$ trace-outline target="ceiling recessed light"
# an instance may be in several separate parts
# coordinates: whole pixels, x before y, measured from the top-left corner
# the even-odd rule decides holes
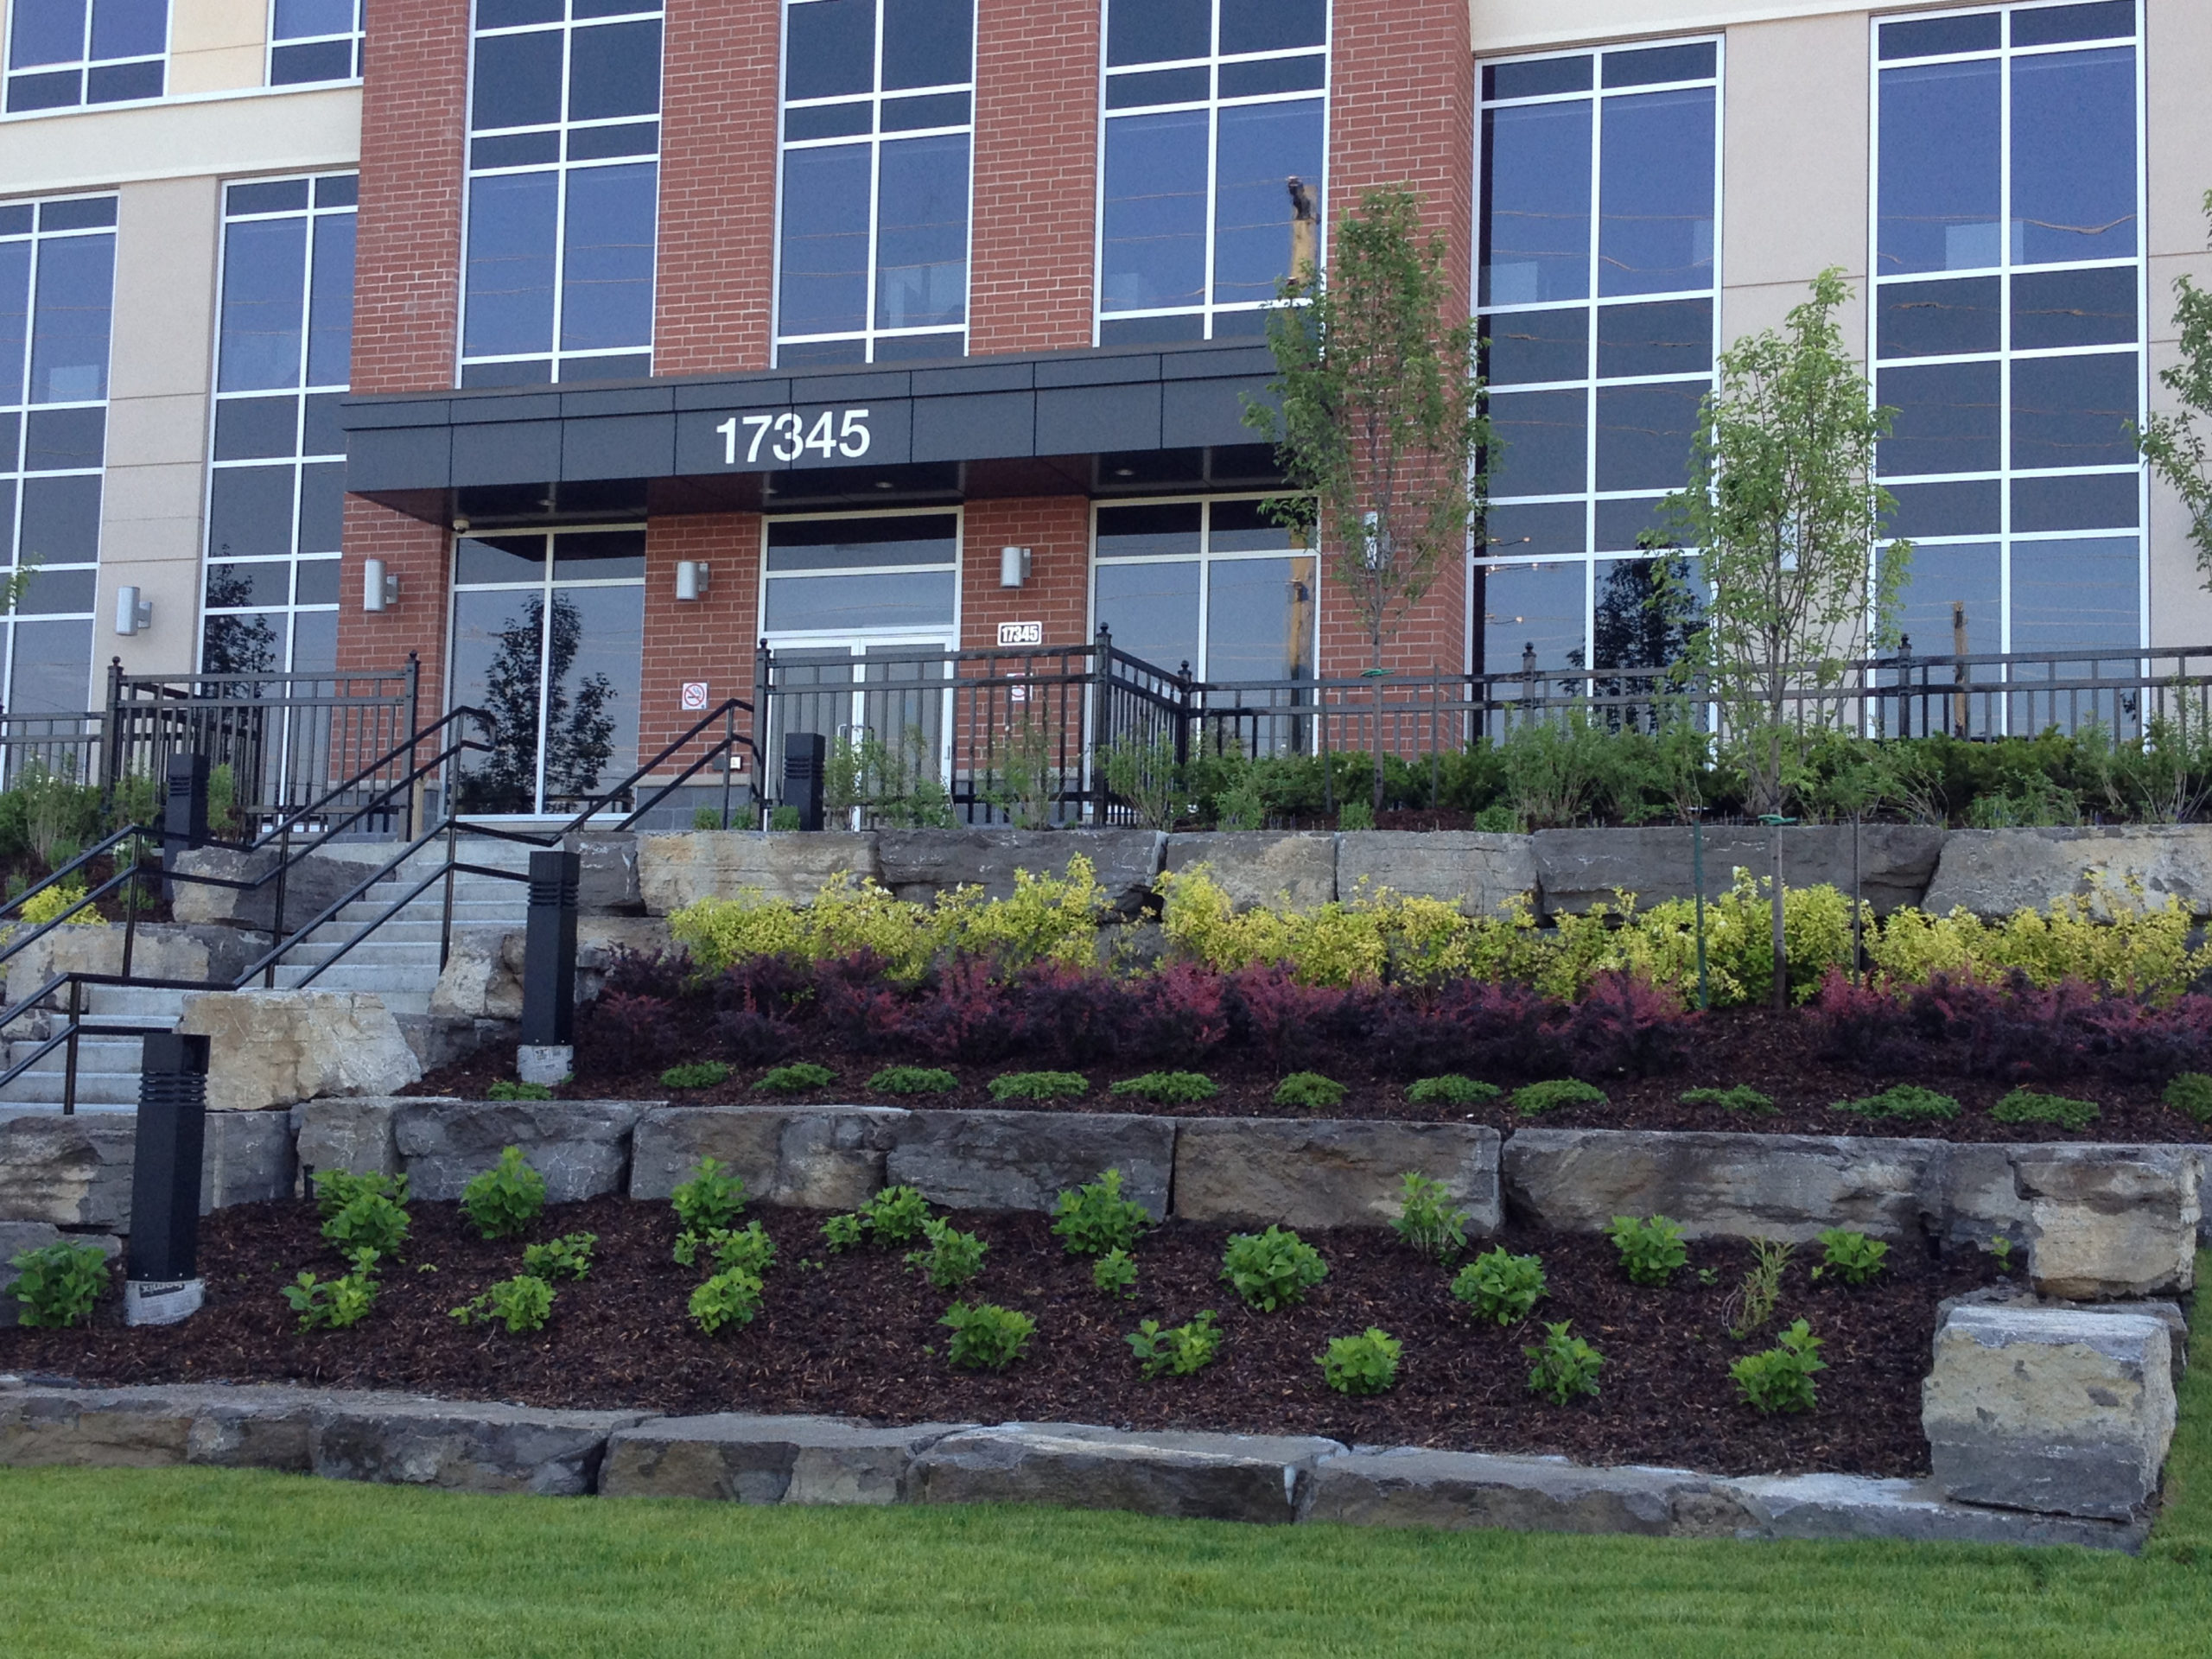
[[[1134,476],[1134,471],[1132,467],[1123,467],[1116,469],[1115,475],[1120,478],[1129,478]]]
[[[893,481],[887,480],[879,480],[874,483],[874,487],[879,490],[890,490],[895,487]]]

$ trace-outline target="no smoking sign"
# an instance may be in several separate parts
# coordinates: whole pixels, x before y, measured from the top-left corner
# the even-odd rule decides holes
[[[702,712],[708,708],[709,687],[707,682],[686,682],[681,685],[681,709],[687,712]]]

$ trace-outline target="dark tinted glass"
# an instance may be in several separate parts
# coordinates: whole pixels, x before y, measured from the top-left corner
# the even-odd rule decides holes
[[[217,607],[272,607],[286,605],[289,600],[290,564],[287,562],[211,563],[208,569],[207,582],[207,604]]]
[[[957,521],[950,516],[925,515],[907,518],[819,521],[772,524],[770,528],[767,562],[770,571],[794,571],[950,563],[956,554]]]
[[[866,326],[870,158],[868,146],[792,150],[785,156],[785,200],[781,248],[780,327],[785,334],[842,333]]]
[[[1210,71],[1202,67],[1109,77],[1107,85],[1106,100],[1109,110],[1199,101],[1208,97]]]
[[[2137,339],[2137,274],[2133,268],[2035,272],[2013,277],[2012,344],[2017,350],[2134,342]]]
[[[106,396],[115,238],[110,234],[48,240],[41,248],[34,319],[29,381],[30,402],[81,402]]]
[[[226,195],[226,210],[232,216],[304,209],[308,204],[309,181],[301,179],[228,186]]]
[[[1196,554],[1199,551],[1202,514],[1201,504],[1187,503],[1100,508],[1097,514],[1097,552],[1100,558],[1171,554]]]
[[[1713,43],[1703,42],[1636,50],[1609,52],[1604,58],[1603,82],[1607,88],[1711,78],[1715,74],[1716,54]]]
[[[863,135],[872,130],[874,106],[871,101],[863,100],[848,103],[795,108],[786,111],[785,136],[787,140],[795,141]]]
[[[1320,54],[1224,64],[1219,70],[1219,95],[1225,99],[1286,92],[1321,89],[1325,82],[1326,59]]]
[[[1198,632],[1200,563],[1195,557],[1185,560],[1098,564],[1094,574],[1097,624],[1109,631],[1115,648],[1169,671],[1199,660]]]
[[[34,210],[29,204],[0,205],[0,235],[11,236],[29,235],[33,229]]]
[[[1995,266],[2000,263],[2000,65],[1990,60],[1885,70],[1880,81],[1878,269],[1884,275]]]
[[[312,274],[308,312],[308,385],[340,385],[349,381],[356,225],[353,214],[319,216],[315,222]]]
[[[550,124],[561,118],[562,33],[556,30],[537,33],[479,38],[476,46],[472,126],[477,130]]]
[[[1878,290],[1878,354],[1885,358],[1955,355],[1999,350],[2001,343],[2000,278],[1987,276],[1948,281],[1885,285]]]
[[[295,672],[332,671],[337,664],[337,617],[334,612],[297,613],[290,619],[292,632],[292,664]],[[336,562],[326,561],[330,569],[334,585],[336,579]],[[302,566],[302,576],[304,582],[307,571],[316,566]]]
[[[874,360],[877,362],[916,361],[957,358],[964,354],[964,340],[959,334],[947,334],[879,336],[874,344]]]
[[[0,406],[22,402],[24,353],[29,334],[31,245],[27,240],[0,244]],[[12,445],[0,450],[0,469],[13,466]]]
[[[1592,58],[1581,56],[1485,65],[1483,71],[1483,97],[1487,99],[1503,99],[1589,90],[1592,85]]]
[[[1506,305],[1587,298],[1589,287],[1592,107],[1588,100],[1487,111],[1483,117],[1483,188],[1480,194],[1481,303]]]
[[[22,415],[13,412],[0,414],[0,470],[12,471],[16,465],[17,446]],[[12,512],[12,496],[10,496],[9,511]]]
[[[465,388],[545,385],[552,382],[552,365],[549,358],[534,360],[463,364],[460,385]]]
[[[76,469],[99,467],[103,459],[105,411],[99,408],[31,410],[27,420],[23,459],[25,471]]]
[[[2012,44],[2020,47],[2133,37],[2135,32],[2134,0],[2100,0],[2096,3],[2038,10],[2019,10],[2012,14]]]
[[[2138,410],[2138,355],[2133,353],[2015,360],[2012,368],[2012,465],[2018,469],[2131,463],[2137,459],[2137,449],[2126,429]]]
[[[1526,670],[1537,673],[1559,670],[1586,659],[1586,567],[1581,560],[1554,563],[1511,564],[1478,567],[1484,626],[1481,671],[1491,676],[1518,676]],[[1540,695],[1549,689],[1540,681],[1526,688],[1526,693]],[[1518,687],[1494,688],[1492,696],[1514,696]]]
[[[1692,300],[1640,305],[1603,307],[1598,312],[1598,375],[1605,378],[1709,372],[1713,357],[1711,301]]]
[[[294,468],[286,467],[219,468],[212,474],[209,539],[209,556],[245,557],[288,554],[293,550],[293,510]]]
[[[1491,493],[1503,496],[1579,493],[1586,487],[1586,399],[1579,391],[1496,392],[1490,397],[1490,418],[1493,439],[1489,467]]]
[[[663,9],[658,0],[570,0],[569,16],[577,21],[601,17],[656,11]]]
[[[220,391],[264,390],[299,385],[302,365],[303,296],[307,276],[308,220],[302,216],[232,223],[226,227],[220,320]]]
[[[302,469],[297,548],[302,552],[332,552],[340,550],[343,509],[343,463],[333,462],[304,466]]]
[[[95,0],[92,8],[92,55],[97,59],[117,59],[159,54],[164,48],[168,16],[168,0]]]
[[[559,160],[561,137],[557,132],[542,131],[474,138],[470,148],[470,165],[479,170],[548,163]]]
[[[554,537],[554,576],[556,581],[615,579],[641,577],[645,571],[645,536],[643,531],[562,532]]]
[[[53,614],[91,612],[94,606],[98,572],[91,569],[41,569],[30,579],[16,608],[22,614]]]
[[[1203,319],[1193,315],[1101,320],[1099,329],[1101,346],[1127,346],[1198,340],[1204,337]]]
[[[7,106],[10,112],[24,112],[73,105],[82,100],[82,73],[73,69],[52,73],[10,75],[8,81]]]
[[[1608,99],[1603,107],[1599,266],[1600,295],[1652,293],[1710,287],[1713,276],[1714,91],[1700,89]]]
[[[2136,645],[2139,639],[2140,552],[2135,537],[2015,545],[2012,557],[2012,648],[2016,652],[2049,652],[2084,645]]]
[[[1925,484],[1898,484],[1888,487],[1897,505],[1887,520],[1889,534],[1905,538],[1976,534],[1994,535],[2001,530],[2001,485],[1994,479]]]
[[[878,267],[875,321],[877,327],[899,328],[956,324],[964,320],[969,139],[965,133],[887,142],[880,151],[876,258]]]
[[[1110,312],[1197,304],[1204,295],[1208,117],[1203,110],[1118,118],[1107,124],[1103,238],[1103,308]],[[1281,222],[1287,248],[1287,211]],[[1283,189],[1279,173],[1274,188]]]
[[[882,105],[881,127],[886,132],[964,124],[969,118],[969,94],[959,92],[886,100]]]
[[[1646,488],[1669,490],[1681,487],[1687,481],[1690,445],[1706,385],[1691,384],[1601,387],[1597,395],[1598,416],[1596,486],[1600,491]]]
[[[1596,504],[1596,550],[1611,552],[1636,550],[1646,544],[1643,538],[1649,532],[1654,547],[1678,545],[1680,537],[1660,511],[1658,499],[1645,500],[1602,500]],[[1599,588],[1601,609],[1605,596],[1602,583]]]
[[[652,120],[617,126],[586,128],[571,131],[568,137],[567,155],[570,161],[595,160],[652,154],[658,148],[659,124]]]
[[[479,28],[486,29],[560,21],[563,15],[563,0],[477,0],[477,23]]]
[[[224,399],[216,405],[214,457],[218,461],[289,456],[296,453],[297,400],[290,397]]]
[[[301,604],[323,604],[338,602],[340,594],[340,563],[335,559],[302,560],[296,566],[295,602]]]
[[[1211,52],[1211,0],[1109,0],[1107,60],[1109,67],[1204,57]]]
[[[1994,49],[2000,44],[2001,15],[1993,12],[1965,16],[1888,22],[1880,26],[1879,54],[1884,60]]]
[[[808,3],[787,5],[785,85],[786,99],[801,99],[874,91],[875,0],[808,0]]]
[[[965,83],[972,79],[972,32],[976,0],[883,0],[883,86],[885,90]]]
[[[1208,545],[1212,552],[1254,551],[1290,548],[1290,531],[1265,512],[1263,502],[1255,500],[1234,500],[1212,503]]]
[[[571,32],[569,67],[569,116],[575,120],[607,119],[656,113],[658,110],[662,24],[656,19],[574,29]]]
[[[782,366],[818,365],[848,365],[866,361],[866,342],[859,340],[780,342],[777,349],[778,363]]]
[[[464,351],[468,355],[507,354],[550,348],[557,174],[542,173],[495,175],[473,181],[470,188]]]
[[[1994,653],[2000,651],[2001,574],[1999,550],[1993,543],[1915,547],[1896,613],[1896,622],[1914,655],[1920,657]]]
[[[20,0],[13,8],[10,67],[23,67],[77,60],[84,54],[84,29],[86,0]]]
[[[1326,0],[1220,0],[1220,52],[1228,54],[1321,46],[1325,43],[1328,10]]]
[[[1890,436],[1879,444],[1878,466],[1883,475],[1893,476],[1994,470],[1999,466],[1999,365],[1993,362],[1882,369],[1878,376],[1878,401],[1897,410]]]
[[[16,480],[10,479],[0,479],[0,567],[10,566],[14,560],[15,500],[17,486]]]
[[[1324,167],[1324,104],[1319,99],[1228,107],[1219,112],[1216,150],[1213,296],[1217,304],[1268,300],[1291,267],[1291,233],[1285,178],[1320,179]]]
[[[649,164],[583,169],[569,173],[564,227],[563,289],[560,346],[563,350],[594,350],[645,344],[651,339],[657,166]]]
[[[307,397],[301,454],[310,455],[342,454],[345,445],[340,410],[343,393],[329,393]]]
[[[96,65],[87,69],[86,79],[86,102],[92,104],[119,102],[161,97],[164,82],[164,66],[156,60],[102,67]]]
[[[2134,53],[2132,47],[2018,58],[2013,61],[2012,212],[2019,263],[2039,264],[2132,257],[2136,252],[2136,125]]]
[[[1577,308],[1521,312],[1491,315],[1479,321],[1479,332],[1486,340],[1483,359],[1484,377],[1493,386],[1580,379],[1588,374],[1588,310]]]
[[[1704,613],[1704,587],[1693,560],[1637,558],[1599,563],[1594,568],[1591,660],[1599,668],[1663,669],[1687,656],[1690,633]],[[1638,675],[1614,683],[1622,691],[1640,692],[1649,689],[1653,682]],[[1694,596],[1673,585],[1677,581],[1695,585]]]
[[[111,196],[41,203],[39,216],[40,228],[47,232],[110,226],[116,223],[117,198]]]
[[[1484,519],[1484,536],[1488,555],[1498,556],[1540,556],[1582,552],[1586,548],[1587,532],[1585,508],[1580,503],[1533,503],[1491,506]]]
[[[2017,533],[2135,527],[2139,522],[2140,505],[2138,475],[2133,473],[2016,480],[2012,486],[2012,530]]]
[[[348,79],[353,74],[354,43],[348,39],[292,45],[278,45],[271,48],[269,76],[271,85],[294,85]]]
[[[348,174],[325,177],[315,181],[315,205],[323,207],[340,207],[357,205],[359,191],[359,175]]]
[[[101,480],[98,476],[29,478],[22,481],[22,518],[19,547],[20,559],[51,564],[91,562],[98,556]]]
[[[547,547],[545,537],[537,536],[464,538],[457,543],[455,582],[465,583],[535,582],[543,578]]]

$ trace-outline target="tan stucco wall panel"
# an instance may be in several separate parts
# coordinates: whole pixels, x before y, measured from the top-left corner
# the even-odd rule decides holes
[[[359,157],[360,88],[350,86],[264,92],[105,109],[8,122],[0,130],[0,194],[56,194],[143,181],[308,170],[355,166]]]

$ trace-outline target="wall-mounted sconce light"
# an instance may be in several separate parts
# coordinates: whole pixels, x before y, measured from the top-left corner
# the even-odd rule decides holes
[[[153,602],[141,597],[140,587],[124,584],[117,589],[114,631],[118,636],[130,637],[150,628],[152,623]]]
[[[398,575],[386,573],[385,561],[371,557],[364,562],[363,610],[369,613],[382,613],[397,603],[400,588]]]
[[[706,562],[680,561],[676,566],[676,598],[679,602],[694,602],[701,599],[709,585],[710,567]]]
[[[1020,588],[1025,585],[1032,572],[1032,549],[1026,547],[1007,546],[1001,549],[1001,570],[1000,583],[1002,588]]]

